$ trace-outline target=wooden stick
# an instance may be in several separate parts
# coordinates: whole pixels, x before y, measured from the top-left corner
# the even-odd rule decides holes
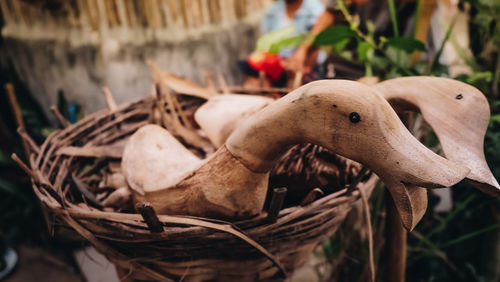
[[[63,129],[67,127],[69,124],[68,122],[59,111],[55,105],[52,105],[50,108],[51,111],[55,117],[59,125],[59,127]]]
[[[366,221],[367,231],[369,250],[369,260],[370,280],[371,282],[375,282],[375,272],[374,253],[373,238],[373,234],[370,214],[370,210],[368,201],[368,197],[363,189],[357,189],[359,190],[363,206],[364,214]]]
[[[281,188],[274,188],[272,197],[268,212],[268,215],[266,221],[270,223],[272,223],[276,222],[279,212],[281,209],[287,192],[287,188],[283,187]]]
[[[387,240],[388,244],[387,248],[388,254],[387,276],[385,281],[392,282],[405,282],[406,259],[407,237],[407,231],[403,226],[392,196],[387,196],[388,201],[386,206],[387,216]],[[410,122],[410,114],[408,113],[398,115],[406,127],[408,127]]]
[[[222,91],[225,94],[229,94],[230,92],[230,91],[226,82],[226,81],[222,75],[218,75],[218,81]]]
[[[110,111],[115,111],[117,107],[117,105],[109,88],[105,86],[103,87],[102,88],[102,92],[106,100],[106,102]]]
[[[160,222],[158,217],[155,211],[152,206],[148,203],[137,204],[137,208],[141,214],[149,228],[151,232],[155,233],[159,233],[164,231],[162,223]]]
[[[294,80],[292,85],[292,89],[295,89],[301,86],[302,84],[303,72],[301,71],[299,71],[295,73]]]
[[[35,179],[36,179],[36,177],[32,170],[16,155],[18,154],[13,153],[11,156],[11,157],[19,166],[26,174]]]
[[[11,83],[7,83],[5,86],[6,91],[8,96],[9,103],[12,110],[13,111],[16,122],[19,127],[25,127],[21,112],[16,96],[13,85]]]
[[[393,200],[391,196],[387,196],[388,203],[387,206],[387,221],[388,226],[387,231],[388,253],[388,263],[386,276],[386,281],[391,282],[405,282],[405,277],[406,261],[407,233],[402,224]]]
[[[206,87],[215,93],[216,91],[216,89],[213,76],[213,72],[212,72],[208,70],[204,70],[203,72],[204,80],[205,78]]]
[[[29,149],[39,155],[40,149],[39,147],[34,140],[30,137],[25,128],[21,127],[18,127],[17,131],[18,133],[26,144],[29,145]]]
[[[75,173],[74,172],[71,176],[74,183],[76,187],[81,193],[85,198],[87,200],[93,205],[98,208],[102,209],[103,207],[99,200],[97,200],[93,193],[89,191],[89,190],[86,184],[81,180],[77,177]]]
[[[320,196],[324,195],[324,192],[319,188],[314,188],[314,189],[310,191],[302,201],[300,204],[300,206],[305,206],[315,201]]]
[[[259,71],[259,87],[262,88],[265,86],[266,76],[265,72],[263,71]]]
[[[19,128],[25,128],[25,125],[22,116],[21,110],[18,102],[16,96],[14,88],[12,84],[8,82],[5,86],[5,87],[8,97],[10,107],[14,115],[15,120],[18,127]],[[31,151],[29,146],[27,142],[22,138],[22,145],[27,159],[28,159]]]
[[[348,188],[348,193],[352,193],[354,191],[361,180],[365,175],[367,173],[368,169],[366,166],[363,166],[361,170],[358,173],[358,174],[349,185]]]

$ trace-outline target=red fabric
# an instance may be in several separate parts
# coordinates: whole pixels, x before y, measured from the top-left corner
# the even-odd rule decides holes
[[[263,71],[269,79],[275,81],[279,79],[284,71],[284,69],[281,64],[281,57],[277,54],[271,54],[266,51],[261,52],[257,52],[251,55],[247,60],[248,64],[253,68],[258,71]]]

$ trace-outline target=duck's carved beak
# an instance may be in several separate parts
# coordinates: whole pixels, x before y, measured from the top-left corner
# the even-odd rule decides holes
[[[440,188],[452,186],[465,178],[469,173],[470,169],[459,163],[448,160],[436,154],[422,144],[409,132],[391,108],[390,115],[388,111],[377,119],[383,135],[383,142],[378,142],[378,152],[369,157],[365,156],[365,162],[369,167],[372,162],[372,169],[381,179],[385,184],[390,192],[400,216],[403,225],[407,230],[411,231],[424,215],[427,207],[427,192],[425,188]],[[391,107],[387,103],[387,109]]]
[[[451,161],[464,165],[471,170],[466,179],[481,191],[491,196],[500,197],[500,186],[486,163],[483,146],[484,138],[490,118],[490,111],[488,103],[483,94],[475,88],[462,82],[446,78],[430,77],[407,77],[388,80],[375,85],[373,89],[387,99],[397,112],[408,111],[420,111],[424,119],[432,128],[438,137],[445,155]]]
[[[420,144],[425,150],[414,147],[413,153],[409,155],[401,155],[397,157],[400,164],[397,168],[391,169],[384,169],[380,172],[374,170],[380,177],[390,192],[401,219],[402,224],[408,231],[412,230],[425,214],[428,200],[427,195],[427,188],[440,188],[452,186],[462,180],[469,172],[468,168],[447,160],[435,154]]]
[[[428,203],[427,189],[417,186],[410,184],[405,184],[401,182],[387,187],[390,192],[401,219],[402,224],[407,231],[412,231],[416,225],[421,219],[424,215],[426,211]]]

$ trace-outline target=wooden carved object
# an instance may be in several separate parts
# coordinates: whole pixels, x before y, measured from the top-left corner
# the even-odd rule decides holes
[[[161,214],[177,214],[234,219],[258,214],[262,209],[266,195],[269,172],[279,157],[295,144],[310,142],[323,146],[334,152],[364,164],[379,176],[391,192],[404,225],[408,229],[412,229],[425,211],[426,203],[420,202],[427,191],[417,186],[432,188],[450,186],[461,180],[469,173],[469,169],[438,156],[424,146],[409,133],[388,103],[369,87],[357,82],[341,80],[325,80],[310,83],[297,89],[253,115],[234,131],[223,146],[210,157],[202,161],[187,151],[165,130],[155,125],[148,125],[138,130],[130,139],[124,150],[122,169],[128,182],[133,189],[135,201],[148,202]]]
[[[248,95],[226,94],[212,97],[195,112],[195,119],[201,129],[206,133],[208,138],[216,148],[221,146],[229,136],[243,121],[275,100],[273,98],[256,95]],[[373,85],[378,82],[378,78],[372,77],[364,77],[358,81],[368,85]],[[186,94],[196,95],[196,92],[192,91]],[[293,87],[297,89],[298,85]]]
[[[148,62],[153,70],[156,81],[173,90],[178,93],[189,95],[208,100],[195,112],[195,120],[202,130],[206,133],[207,137],[216,148],[220,147],[224,143],[227,138],[238,125],[240,123],[254,113],[271,103],[274,99],[262,96],[254,95],[247,95],[227,94],[219,95],[211,88],[202,86],[168,72],[162,72],[153,62]],[[222,77],[218,79],[227,91],[227,86]]]
[[[208,138],[212,143],[217,148],[224,144],[225,141],[229,136],[238,126],[243,121],[256,112],[265,107],[274,101],[274,99],[267,97],[255,95],[222,94],[211,98],[198,109],[195,113],[195,120],[206,134]]]
[[[451,79],[435,77],[407,77],[388,80],[375,85],[373,89],[387,99],[397,112],[417,110],[421,112],[424,119],[433,129],[439,139],[446,158],[469,168],[470,172],[466,179],[483,192],[493,196],[500,196],[500,186],[490,170],[486,162],[483,148],[484,138],[490,118],[490,110],[488,102],[484,95],[476,88],[465,83]]]

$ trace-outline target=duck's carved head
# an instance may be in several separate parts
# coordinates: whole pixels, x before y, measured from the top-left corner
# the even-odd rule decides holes
[[[500,196],[500,186],[487,165],[484,154],[483,144],[490,117],[490,111],[487,99],[479,90],[468,84],[453,79],[438,77],[405,77],[384,81],[373,87],[375,91],[385,97],[397,112],[410,111],[420,111],[424,119],[432,128],[438,137],[445,155],[449,159],[470,169],[467,179],[483,192],[493,196]]]
[[[432,188],[450,186],[463,179],[469,170],[437,155],[424,146],[410,134],[386,100],[377,94],[369,87],[357,82],[344,80],[325,80],[313,82],[299,88],[255,114],[234,132],[227,141],[226,146],[233,155],[238,158],[251,170],[263,172],[269,170],[280,155],[291,145],[308,142],[321,145],[338,154],[362,163],[375,172],[387,186],[393,197],[404,226],[408,229],[412,229],[424,214],[427,205],[426,190],[416,186]]]

